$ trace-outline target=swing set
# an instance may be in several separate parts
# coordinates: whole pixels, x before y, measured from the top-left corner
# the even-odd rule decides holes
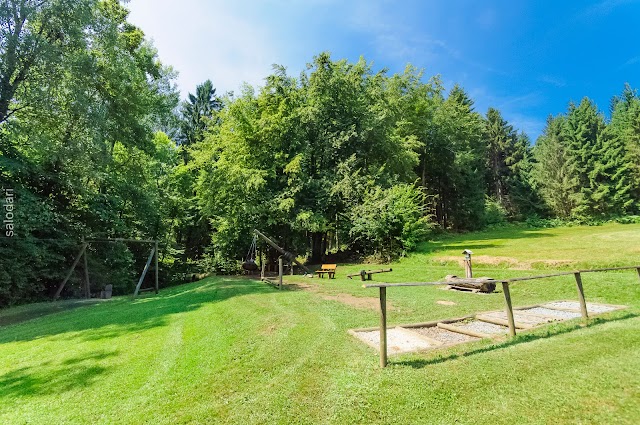
[[[116,238],[114,239],[99,239],[83,240],[81,248],[72,265],[68,271],[64,279],[60,284],[55,293],[53,299],[57,300],[60,296],[65,286],[69,280],[81,259],[84,259],[84,264],[85,298],[91,298],[91,286],[89,277],[89,273],[87,257],[87,250],[89,245],[93,243],[136,243],[149,244],[152,246],[144,268],[134,291],[133,298],[137,297],[140,292],[151,291],[155,290],[156,295],[159,290],[158,274],[159,270],[158,265],[158,240],[150,240],[128,239]],[[154,280],[155,285],[148,288],[141,288],[143,282],[147,273],[150,270],[151,262],[155,259],[154,269],[155,273]],[[112,291],[106,290],[102,292],[110,293]]]
[[[257,242],[259,237],[265,241],[270,246],[282,255],[283,258],[291,264],[291,268],[295,264],[305,271],[305,275],[313,276],[313,272],[296,259],[296,255],[283,249],[272,240],[255,228],[252,241],[246,259],[242,265],[243,269],[250,271],[256,271],[259,267],[256,263],[257,251]]]

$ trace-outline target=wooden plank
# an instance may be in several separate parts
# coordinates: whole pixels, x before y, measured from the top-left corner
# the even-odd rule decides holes
[[[76,267],[85,251],[88,245],[87,243],[83,243],[82,247],[79,253],[76,257],[72,265],[64,279],[59,286],[55,294],[53,299],[56,300],[58,299],[64,287],[71,276]]]
[[[451,324],[439,323],[438,322],[437,327],[443,329],[453,332],[462,334],[478,338],[491,338],[491,335],[486,334],[467,329],[461,328]]]
[[[510,295],[509,286],[509,282],[503,280],[502,284],[505,301],[505,308],[508,320],[508,324],[510,332],[510,334],[512,337],[516,335],[516,327],[513,312],[513,308]]]
[[[460,317],[441,320],[436,320],[425,322],[414,323],[406,324],[401,324],[395,326],[397,327],[409,328],[426,327],[435,327],[439,323],[451,323],[475,317],[472,315],[468,315],[466,316]],[[351,329],[355,332],[365,332],[379,330],[379,327],[368,327],[366,328],[361,328]]]
[[[386,288],[381,286],[379,290],[380,308],[380,366],[384,369],[387,365],[387,319],[386,296]]]
[[[136,286],[133,296],[135,298],[138,294],[143,281],[149,268],[155,252],[155,249],[152,249],[144,268],[139,280]]]
[[[159,290],[159,261],[158,257],[159,253],[158,246],[158,241],[155,241],[154,245],[155,255],[155,293],[158,294]]]
[[[582,283],[581,274],[578,272],[574,274],[579,298],[581,314],[582,314],[583,322],[587,323],[588,319],[588,315],[586,303],[584,295],[583,285]]]

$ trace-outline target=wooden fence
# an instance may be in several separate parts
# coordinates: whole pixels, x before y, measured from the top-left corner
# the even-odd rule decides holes
[[[491,282],[501,282],[505,301],[505,308],[507,316],[510,334],[513,338],[516,334],[516,329],[509,284],[516,282],[548,278],[561,276],[574,275],[583,321],[587,323],[588,315],[581,275],[583,273],[601,272],[608,271],[636,269],[640,278],[640,265],[632,266],[580,270],[535,276],[521,277],[501,280],[485,279],[470,279],[474,282],[480,283]],[[439,281],[437,282],[413,282],[392,284],[388,283],[364,284],[363,288],[379,288],[380,312],[380,366],[384,368],[387,364],[387,317],[386,300],[387,298],[386,289],[390,287],[408,287],[423,286],[446,285],[452,282]],[[461,282],[466,279],[460,279]]]

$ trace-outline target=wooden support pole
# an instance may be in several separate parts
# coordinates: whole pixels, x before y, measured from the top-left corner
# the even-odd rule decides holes
[[[516,335],[516,329],[511,299],[510,295],[509,284],[510,283],[502,281],[502,286],[505,299],[505,307],[508,320],[510,334],[512,337]]]
[[[294,274],[294,264],[292,261],[290,264],[290,275],[293,276]]]
[[[158,259],[159,252],[158,245],[158,241],[156,240],[154,244],[155,258],[155,293],[158,294],[159,290],[159,257]]]
[[[88,245],[87,243],[83,243],[82,247],[79,253],[76,257],[72,265],[63,281],[58,288],[54,296],[54,300],[58,299],[64,287],[71,276],[76,267],[83,255]]]
[[[262,262],[261,260],[261,280],[264,280],[265,276],[265,262]]]
[[[85,243],[86,247],[85,246],[85,251],[83,255],[84,261],[85,282],[85,286],[86,298],[89,299],[91,298],[90,287],[89,273],[88,269],[87,250],[88,244]]]
[[[583,284],[582,285],[581,274],[578,272],[574,273],[576,282],[579,299],[581,312],[584,323],[586,324],[588,319],[588,315],[586,303],[584,295]]]
[[[151,262],[155,254],[155,249],[152,249],[139,280],[136,286],[133,296],[135,298],[138,294],[140,292],[140,288],[142,284],[147,272],[148,272]]]
[[[379,295],[380,301],[380,366],[384,369],[387,365],[387,321],[386,298],[386,287],[379,287],[380,291]]]
[[[281,289],[282,289],[283,281],[283,258],[281,257],[279,257],[279,264],[278,262],[279,267],[279,271],[278,288]]]

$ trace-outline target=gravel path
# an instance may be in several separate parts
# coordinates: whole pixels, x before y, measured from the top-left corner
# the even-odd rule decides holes
[[[389,354],[397,354],[433,348],[438,346],[411,334],[411,332],[402,329],[392,328],[387,330],[387,349]],[[358,337],[373,344],[378,348],[380,341],[380,331],[375,331],[357,332]]]
[[[509,328],[502,326],[477,320],[476,320],[470,322],[462,324],[452,323],[457,327],[469,330],[486,334],[506,334]]]
[[[580,309],[580,303],[577,301],[560,301],[548,303],[544,305],[545,307],[571,309],[579,311]],[[587,311],[590,313],[602,313],[617,310],[617,308],[609,306],[593,303],[587,303]]]
[[[522,311],[529,312],[535,314],[539,314],[549,316],[563,320],[567,320],[580,317],[581,315],[580,313],[565,311],[557,310],[541,307],[530,308]]]
[[[480,339],[478,338],[458,333],[443,329],[433,326],[435,327],[411,328],[412,332],[413,331],[442,342],[446,344],[451,343],[466,342]]]

